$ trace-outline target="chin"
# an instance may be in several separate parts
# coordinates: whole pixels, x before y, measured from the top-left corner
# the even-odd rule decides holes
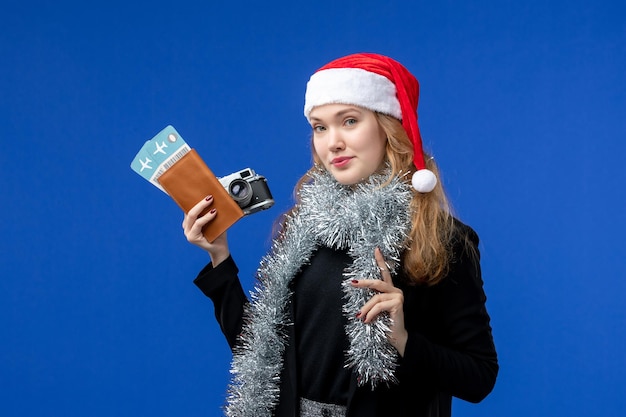
[[[331,173],[337,182],[343,185],[349,186],[354,185],[363,181],[365,179],[360,177],[356,177],[352,175],[342,175],[342,173],[336,173],[331,171]]]
[[[375,171],[370,172],[368,169],[364,169],[361,167],[352,166],[347,169],[337,169],[331,165],[329,166],[325,166],[326,170],[330,172],[337,182],[343,185],[348,186],[354,185],[360,183],[364,181],[372,175]]]

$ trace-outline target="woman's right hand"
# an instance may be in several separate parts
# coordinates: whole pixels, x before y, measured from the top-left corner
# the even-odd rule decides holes
[[[182,225],[187,240],[191,243],[207,251],[210,255],[213,267],[215,267],[230,256],[227,239],[226,232],[217,237],[213,242],[209,242],[204,236],[202,232],[203,228],[210,222],[216,218],[217,212],[215,208],[211,209],[205,215],[200,214],[213,204],[213,196],[208,196],[195,205],[184,217]]]

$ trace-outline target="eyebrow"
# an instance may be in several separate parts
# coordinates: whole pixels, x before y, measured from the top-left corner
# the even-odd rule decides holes
[[[346,113],[355,112],[362,114],[362,112],[356,107],[350,107],[339,111],[330,117],[337,118],[339,118],[345,115]],[[310,117],[310,121],[311,120],[319,121],[322,120],[316,117]]]

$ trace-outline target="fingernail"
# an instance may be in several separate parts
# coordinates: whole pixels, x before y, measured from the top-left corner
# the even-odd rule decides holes
[[[357,284],[360,282],[357,280],[351,280],[351,283],[353,284]]]
[[[208,213],[213,214],[217,211],[214,207],[211,211],[210,209],[210,212]]]
[[[361,316],[361,312],[360,311],[356,314],[355,318],[356,316],[357,318]]]
[[[212,195],[208,195],[205,199],[206,201],[210,201],[213,197]]]

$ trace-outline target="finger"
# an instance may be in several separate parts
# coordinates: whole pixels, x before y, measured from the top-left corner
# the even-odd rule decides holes
[[[199,226],[201,229],[205,226],[215,218],[217,214],[217,209],[213,208],[203,215],[196,220],[194,226]]]
[[[360,280],[352,280],[351,282],[353,286],[360,288],[368,288],[376,291],[382,293],[388,293],[397,292],[401,293],[402,291],[396,287],[390,282],[382,281],[378,279],[364,279]]]
[[[394,312],[394,313],[403,308],[404,298],[402,291],[394,287],[391,288],[395,291],[391,292],[379,293],[370,298],[357,313],[356,317],[363,320],[378,304],[382,304],[384,308],[390,307],[389,310]],[[376,316],[380,311],[375,311]]]
[[[188,213],[184,213],[184,215],[182,223],[182,228],[185,230],[191,226],[195,220],[195,217],[192,221]]]
[[[213,203],[213,197],[212,195],[208,195],[207,197],[199,202],[192,208],[191,208],[187,214],[191,221],[195,221],[207,207]]]
[[[368,311],[362,311],[360,317],[364,323],[370,323],[376,319],[381,313],[386,311],[393,315],[398,309],[402,305],[395,296],[394,298],[378,302],[372,306]]]
[[[213,198],[211,194],[199,202],[186,213],[183,220],[182,226],[184,230],[185,235],[188,235],[194,231],[194,225],[196,221],[200,218],[205,217],[201,214],[209,206],[213,203]],[[204,219],[204,223],[199,227],[201,228],[212,219]]]
[[[399,294],[381,293],[374,296],[367,301],[359,311],[363,315],[370,311],[375,305],[382,302],[386,302],[392,300],[396,300],[400,305],[402,302],[402,298]]]
[[[381,251],[378,247],[375,250],[375,258],[377,262],[377,264],[381,272],[382,277],[385,282],[392,283],[391,274],[391,272],[388,264],[386,263]]]
[[[210,222],[215,218],[217,214],[217,210],[214,208],[207,213],[201,217],[196,219],[190,226],[188,230],[188,237],[193,237],[191,238],[202,236],[202,229]]]

